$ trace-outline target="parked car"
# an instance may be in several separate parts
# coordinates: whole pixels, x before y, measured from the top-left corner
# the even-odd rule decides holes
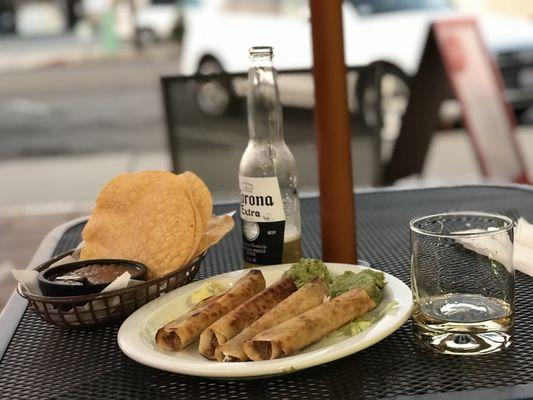
[[[14,5],[11,1],[5,0],[0,0],[0,33],[15,33],[15,10]]]
[[[183,23],[181,11],[177,0],[149,0],[148,4],[142,6],[137,9],[135,20],[135,24],[137,35],[137,40],[141,46],[155,42],[169,40],[173,38],[180,39],[183,30],[182,23]]]
[[[361,73],[350,90],[356,100],[356,106],[366,124],[372,126],[379,122],[374,110],[382,110],[385,138],[393,138],[398,131],[399,119],[405,109],[409,93],[409,80],[417,71],[430,22],[437,19],[464,15],[461,11],[454,8],[449,0],[344,0],[343,5],[343,17],[345,40],[345,58],[348,66],[362,66],[379,62],[383,69],[377,86],[381,91],[381,96],[372,95],[372,77]],[[247,48],[253,45],[272,45],[275,51],[275,64],[279,69],[310,68],[312,61],[308,0],[191,0],[185,11],[187,29],[184,38],[182,56],[182,72],[188,74],[197,73],[240,72],[248,69]],[[508,98],[518,111],[533,104],[533,24],[515,17],[502,17],[479,14],[477,18],[489,49],[498,61],[507,87]],[[243,94],[227,80],[211,84],[203,94],[200,86],[197,97],[199,106],[209,115],[221,115],[231,107],[232,99]],[[309,85],[302,85],[291,90],[309,90]],[[381,105],[375,105],[376,98],[381,98]]]
[[[114,7],[115,23],[115,32],[120,40],[127,41],[136,40],[137,44],[142,47],[153,43],[173,39],[180,39],[183,28],[183,20],[180,5],[180,0],[118,0],[114,2],[109,2],[105,0],[82,0],[84,14],[95,35],[103,15],[108,12],[112,6]]]
[[[37,1],[30,1],[19,4],[16,8],[15,19],[16,32],[19,36],[26,37],[53,36],[62,34],[67,30],[68,24],[68,17],[64,9],[60,3]]]

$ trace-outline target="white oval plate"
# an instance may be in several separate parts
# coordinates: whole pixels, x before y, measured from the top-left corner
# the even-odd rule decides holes
[[[132,314],[122,325],[118,333],[118,344],[122,351],[129,357],[142,364],[167,371],[196,376],[227,378],[263,376],[290,373],[344,357],[362,350],[380,341],[401,327],[410,316],[412,308],[412,297],[410,289],[400,280],[385,273],[387,284],[384,291],[384,297],[381,307],[393,300],[397,301],[398,305],[393,312],[385,315],[368,329],[352,337],[344,336],[323,339],[292,356],[273,360],[253,362],[233,362],[221,363],[205,359],[199,354],[196,341],[181,352],[169,352],[158,349],[154,341],[155,334],[160,327],[186,312],[189,308],[186,299],[205,282],[216,281],[227,286],[233,284],[246,270],[240,270],[197,281],[168,293],[150,302]],[[268,286],[279,279],[283,272],[290,268],[290,264],[260,267]],[[357,271],[366,267],[346,264],[327,263],[328,268],[333,276],[340,274],[347,270]]]

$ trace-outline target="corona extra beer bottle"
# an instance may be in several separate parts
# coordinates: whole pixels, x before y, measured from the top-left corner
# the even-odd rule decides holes
[[[248,78],[248,95],[247,99],[249,134],[249,142],[240,162],[239,179],[241,198],[240,212],[242,224],[243,240],[243,256],[247,266],[266,265],[297,262],[301,256],[301,233],[300,210],[297,186],[297,177],[295,159],[283,139],[282,118],[282,111],[276,79],[276,73],[272,63],[273,51],[271,47],[252,47],[250,51],[250,66]]]

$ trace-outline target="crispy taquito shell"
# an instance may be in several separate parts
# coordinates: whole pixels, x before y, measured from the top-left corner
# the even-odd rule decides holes
[[[160,328],[156,334],[155,341],[159,348],[167,350],[177,351],[181,350],[190,344],[199,337],[202,331],[216,321],[265,288],[265,280],[260,270],[253,269],[240,278],[225,294],[212,301],[200,308],[193,310]]]
[[[211,359],[215,359],[215,351],[218,346],[226,342],[238,334],[244,329],[297,290],[297,287],[290,278],[284,278],[271,285],[224,316],[205,329],[200,336],[199,347],[199,352],[205,357]]]
[[[255,361],[273,359],[290,355],[312,344],[351,321],[365,314],[375,307],[375,303],[368,295],[364,289],[357,288],[349,291],[324,303],[277,326],[264,331],[260,333],[244,344],[244,351],[249,358]]]
[[[256,321],[230,340],[218,347],[214,354],[218,361],[245,361],[249,359],[243,348],[244,343],[263,331],[278,325],[323,303],[324,299],[328,294],[328,287],[322,280],[317,278],[305,285],[282,301]]]

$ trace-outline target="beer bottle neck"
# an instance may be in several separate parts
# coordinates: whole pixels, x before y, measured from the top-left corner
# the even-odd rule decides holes
[[[282,131],[282,113],[277,84],[276,79],[276,73],[272,64],[272,54],[270,49],[270,52],[265,51],[251,52],[250,56],[251,64],[248,77],[248,120],[250,139],[258,141],[267,141],[271,142],[283,140]]]

